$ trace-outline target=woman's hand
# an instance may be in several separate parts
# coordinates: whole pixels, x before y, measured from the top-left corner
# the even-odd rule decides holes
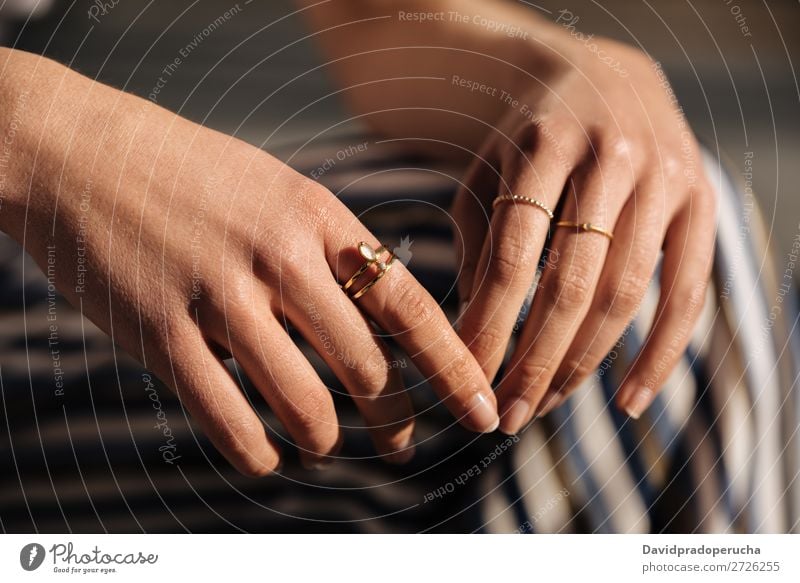
[[[497,373],[525,297],[532,284],[549,229],[553,227],[547,268],[498,392],[505,431],[516,432],[531,418],[556,406],[601,363],[635,313],[663,251],[660,278],[662,291],[654,325],[643,349],[618,392],[618,404],[635,418],[646,408],[684,350],[701,307],[711,265],[716,201],[705,179],[697,144],[660,69],[642,53],[624,44],[577,33],[566,10],[559,15],[560,25],[547,21],[523,3],[482,0],[417,0],[316,2],[299,0],[349,104],[378,131],[418,149],[449,157],[479,151],[454,206],[457,245],[463,259],[459,290],[465,305],[460,332],[491,380]],[[542,210],[527,204],[502,203],[492,212],[493,199],[511,193],[535,198],[559,213],[552,225]],[[613,243],[601,233],[555,226],[556,221],[591,223],[614,233]],[[436,13],[436,20],[413,17]]]
[[[3,51],[0,90],[7,105],[1,121],[5,130],[14,127],[9,195],[0,209],[0,226],[23,244],[73,304],[170,386],[223,455],[244,474],[264,475],[279,466],[279,446],[265,434],[263,423],[224,365],[220,355],[229,353],[238,361],[298,445],[304,463],[311,467],[333,460],[340,442],[340,429],[330,392],[290,338],[285,327],[293,326],[310,342],[348,389],[362,413],[379,453],[399,463],[413,455],[413,410],[389,351],[373,330],[371,320],[396,338],[457,418],[474,431],[489,431],[497,427],[496,401],[479,366],[453,330],[436,303],[399,262],[363,298],[352,300],[339,287],[364,263],[355,251],[359,240],[378,246],[374,237],[331,193],[255,147],[195,124],[149,103],[86,79],[55,63],[16,51]]]
[[[712,261],[715,227],[715,195],[707,183],[698,146],[659,67],[639,51],[622,44],[597,38],[586,44],[565,36],[564,43],[549,45],[551,67],[545,79],[530,77],[525,94],[517,95],[475,159],[455,203],[456,237],[462,262],[459,290],[464,306],[459,332],[491,380],[497,373],[543,252],[547,258],[532,306],[497,392],[503,432],[515,433],[535,415],[543,414],[562,402],[601,363],[635,315],[663,252],[660,274],[661,294],[652,330],[617,394],[617,404],[635,419],[647,407],[683,353],[702,306]],[[526,203],[502,202],[492,209],[493,200],[504,193],[532,197],[557,212],[552,223],[544,210]],[[594,225],[613,233],[613,240],[596,231],[556,226],[557,221]],[[552,235],[547,252],[544,248],[549,229]]]

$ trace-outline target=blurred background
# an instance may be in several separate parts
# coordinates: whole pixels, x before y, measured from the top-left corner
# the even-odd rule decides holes
[[[1,9],[11,16],[25,13],[19,7],[53,5],[25,25],[20,34],[18,26],[8,25],[7,40],[26,50],[44,53],[89,75],[147,98],[157,86],[163,69],[183,52],[189,52],[156,95],[158,104],[275,152],[288,142],[298,143],[342,116],[337,98],[328,96],[332,88],[314,45],[290,0],[172,0],[165,2],[122,0],[116,2],[15,0]],[[613,37],[641,47],[661,62],[696,133],[709,148],[743,171],[746,153],[752,152],[752,182],[775,242],[784,256],[800,231],[800,162],[800,95],[795,64],[800,56],[800,8],[795,0],[572,0],[524,2],[554,20],[560,9],[568,8],[577,19],[575,26],[584,32]],[[202,32],[222,15],[222,24],[206,35]],[[227,19],[223,15],[229,10],[235,13]]]

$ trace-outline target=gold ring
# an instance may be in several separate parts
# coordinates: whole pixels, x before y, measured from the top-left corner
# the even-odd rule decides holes
[[[396,258],[394,254],[390,252],[390,257],[386,263],[379,262],[379,271],[375,277],[363,287],[352,295],[352,299],[358,299],[370,290],[390,269]]]
[[[379,281],[391,267],[396,257],[396,256],[383,246],[374,249],[367,243],[362,241],[357,245],[359,253],[365,261],[364,263],[342,287],[343,291],[347,293],[356,281],[373,265],[378,266],[378,272],[373,279],[372,279],[357,291],[349,296],[353,299],[357,299],[361,297]],[[389,253],[389,257],[387,261],[380,260],[380,256],[384,253]]]
[[[502,195],[494,199],[492,207],[495,208],[500,202],[510,202],[517,203],[519,202],[529,204],[545,212],[548,216],[550,220],[553,220],[554,216],[553,212],[547,205],[536,199],[530,197],[520,195],[508,194]]]
[[[377,261],[378,256],[386,250],[384,246],[374,249],[367,243],[362,241],[358,245],[359,254],[365,259],[365,262],[353,276],[341,287],[346,292],[370,266]]]
[[[555,226],[558,227],[567,227],[579,229],[588,232],[593,232],[598,233],[606,237],[612,241],[614,237],[613,233],[598,226],[588,223],[581,223],[566,221],[558,221]]]

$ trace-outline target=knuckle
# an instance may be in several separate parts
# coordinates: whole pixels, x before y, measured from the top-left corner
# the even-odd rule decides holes
[[[539,148],[552,148],[559,151],[578,134],[575,121],[565,115],[554,113],[549,113],[544,115],[536,115],[526,119],[516,127],[511,139],[503,143],[501,153],[501,158],[506,160],[510,158],[515,159],[520,155],[520,149],[524,152]]]
[[[350,384],[358,389],[358,395],[368,399],[374,399],[383,394],[389,370],[389,365],[383,352],[376,342],[365,343],[361,348],[353,353],[359,356],[351,356],[349,361],[351,364],[348,368],[349,380]]]
[[[524,267],[532,261],[531,253],[525,244],[522,233],[512,231],[504,234],[496,242],[491,255],[491,274],[493,282],[506,287],[511,285],[516,280],[520,274],[525,273]]]
[[[550,114],[536,118],[531,121],[532,129],[532,133],[536,136],[543,139],[556,141],[557,137],[573,133],[574,131],[575,122],[565,115],[554,114]]]
[[[598,301],[600,310],[612,318],[627,318],[637,312],[649,285],[649,278],[644,277],[637,274],[628,274],[619,279],[616,283],[600,291]]]
[[[255,294],[255,283],[254,278],[242,270],[237,270],[224,278],[221,291],[224,301],[225,306],[230,309],[237,308],[242,308],[253,305]]]
[[[537,359],[531,358],[527,358],[519,362],[514,373],[515,378],[519,380],[514,390],[514,397],[521,398],[526,398],[535,396],[535,390],[537,387],[546,389],[555,373],[555,365],[550,363],[544,363]]]
[[[330,414],[332,407],[330,395],[325,391],[320,389],[314,388],[299,394],[296,400],[292,402],[292,411],[295,421],[301,430],[310,433],[318,429],[320,424],[327,424],[330,418]]]
[[[404,276],[394,285],[388,297],[385,308],[385,315],[389,322],[393,331],[400,332],[409,324],[416,326],[428,322],[435,313],[438,306],[423,288],[410,276]]]
[[[459,353],[451,360],[443,371],[447,380],[451,380],[456,382],[467,381],[476,374],[476,365],[472,358],[467,353]]]
[[[553,373],[553,365],[546,363],[542,363],[536,360],[526,359],[520,365],[520,369],[519,371],[523,378],[530,384],[537,384],[552,377]]]
[[[483,358],[489,358],[495,355],[495,352],[502,349],[508,341],[510,337],[510,332],[503,333],[497,325],[490,322],[485,324],[482,328],[475,330],[471,333],[472,339],[467,341],[467,346],[474,354],[479,355]]]
[[[590,299],[592,292],[592,288],[589,276],[581,269],[573,267],[562,270],[556,270],[545,286],[545,295],[549,304],[565,311],[576,311],[581,309]]]
[[[684,163],[680,156],[674,153],[670,152],[661,155],[659,162],[660,162],[660,173],[664,182],[668,184],[683,180],[684,170]]]
[[[599,139],[597,143],[597,148],[598,156],[607,165],[614,168],[635,165],[639,158],[637,152],[640,150],[632,140],[620,134],[614,134],[609,136],[605,136]]]
[[[296,287],[307,282],[311,272],[309,265],[310,261],[318,247],[318,242],[313,239],[304,228],[293,229],[292,237],[276,237],[274,232],[257,240],[254,244],[250,243],[247,247],[248,251],[252,251],[252,263],[247,269],[255,270],[258,276],[271,283],[283,282],[287,285]]]
[[[554,386],[560,391],[566,391],[577,385],[595,372],[596,368],[592,363],[596,362],[593,356],[588,354],[579,360],[572,358],[565,360],[555,378]]]

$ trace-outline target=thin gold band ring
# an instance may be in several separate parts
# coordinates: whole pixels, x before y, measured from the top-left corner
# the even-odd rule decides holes
[[[504,202],[519,203],[523,203],[531,205],[545,212],[552,221],[554,217],[553,211],[545,204],[535,198],[520,195],[510,194],[505,195],[501,195],[494,199],[492,207],[496,208],[498,204]]]
[[[394,254],[390,252],[390,257],[388,261],[384,263],[380,270],[374,278],[351,296],[353,300],[358,299],[370,290],[391,268],[396,258]]]
[[[586,232],[593,232],[598,233],[606,237],[610,240],[613,240],[614,236],[612,232],[590,223],[580,223],[568,221],[558,221],[555,226],[558,227],[566,227],[579,229]]]

